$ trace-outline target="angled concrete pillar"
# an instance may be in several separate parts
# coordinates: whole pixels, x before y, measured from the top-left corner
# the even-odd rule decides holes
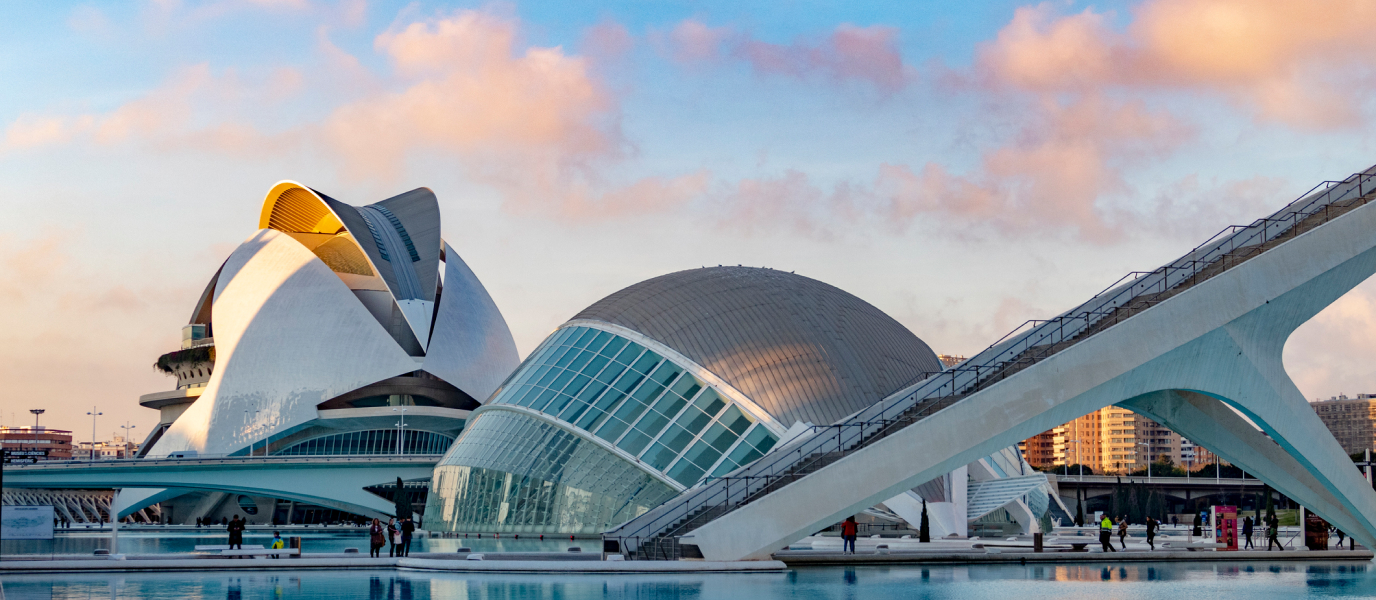
[[[857,511],[1012,444],[1096,410],[1119,403],[1153,416],[1241,465],[1369,546],[1376,546],[1376,495],[1306,402],[1285,371],[1280,357],[1285,342],[1296,328],[1376,272],[1376,204],[1367,204],[1229,269],[797,481],[706,524],[682,538],[684,543],[696,544],[708,560],[765,559],[776,550]],[[1240,410],[1275,442],[1271,442],[1217,402]]]

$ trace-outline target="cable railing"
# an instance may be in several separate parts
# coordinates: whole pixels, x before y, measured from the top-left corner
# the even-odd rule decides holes
[[[980,353],[950,369],[929,376],[836,423],[816,427],[727,476],[712,479],[674,499],[604,534],[608,546],[632,559],[673,560],[685,557],[676,537],[785,486],[899,430],[1007,378],[1067,348],[1308,231],[1318,227],[1370,201],[1368,186],[1376,177],[1375,168],[1340,181],[1324,181],[1275,213],[1246,225],[1228,226],[1178,259],[1153,271],[1131,272],[1084,303],[1052,319],[1027,321]]]

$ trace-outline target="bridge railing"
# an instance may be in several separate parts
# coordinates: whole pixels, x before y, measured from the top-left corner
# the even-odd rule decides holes
[[[351,454],[349,455],[284,455],[266,456],[220,455],[200,455],[193,457],[120,458],[102,459],[44,460],[29,464],[6,464],[5,469],[17,468],[28,469],[39,467],[112,466],[179,465],[202,463],[276,463],[299,462],[438,462],[444,455],[396,454]]]
[[[814,426],[806,439],[785,445],[726,476],[713,479],[604,534],[604,539],[648,542],[686,532],[835,461],[863,445],[928,416],[973,393],[1140,312],[1178,292],[1199,283],[1264,252],[1274,243],[1304,232],[1298,225],[1308,223],[1315,227],[1366,201],[1376,174],[1360,172],[1344,180],[1322,182],[1277,212],[1248,225],[1228,226],[1180,258],[1150,272],[1131,272],[1081,305],[1052,319],[1027,321],[977,355],[948,370],[929,377],[833,425]]]

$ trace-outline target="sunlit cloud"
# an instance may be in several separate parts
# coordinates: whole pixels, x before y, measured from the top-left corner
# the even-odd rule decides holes
[[[674,61],[691,66],[721,64],[730,61],[741,61],[761,76],[779,76],[803,80],[818,80],[832,83],[865,82],[884,94],[891,94],[904,88],[916,78],[915,70],[905,64],[898,46],[899,29],[887,26],[861,27],[849,24],[840,24],[826,36],[799,38],[788,44],[773,43],[756,38],[747,32],[729,26],[713,27],[693,18],[679,23],[658,39],[659,45]]]
[[[995,40],[979,48],[979,63],[988,84],[1044,92],[1082,91],[1113,87],[1135,90],[1200,91],[1220,94],[1250,108],[1258,119],[1312,129],[1330,129],[1359,123],[1364,94],[1374,87],[1369,57],[1376,48],[1376,41],[1364,26],[1376,16],[1376,5],[1358,0],[1292,2],[1285,0],[1148,0],[1131,9],[1132,19],[1124,30],[1111,26],[1112,14],[1087,11],[1063,16],[1052,3],[1020,8]]]

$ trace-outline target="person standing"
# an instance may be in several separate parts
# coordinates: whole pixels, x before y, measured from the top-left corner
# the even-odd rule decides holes
[[[389,557],[393,557],[397,556],[397,545],[400,539],[400,533],[395,518],[389,518],[386,528],[386,539],[389,545]]]
[[[1270,520],[1266,523],[1267,527],[1268,545],[1268,551],[1270,551],[1273,544],[1281,551],[1284,550],[1283,546],[1278,540],[1278,517],[1272,516]]]
[[[1118,534],[1123,550],[1126,550],[1126,545],[1125,540],[1128,533],[1128,521],[1126,516],[1120,516],[1118,523]]]
[[[242,549],[243,533],[246,527],[244,522],[240,520],[238,515],[235,515],[226,528],[229,533],[229,543],[230,549]]]
[[[408,556],[412,541],[414,532],[416,528],[412,518],[408,517],[402,521],[401,526],[402,546],[398,556]]]
[[[1252,537],[1253,535],[1254,523],[1251,516],[1246,516],[1243,521],[1242,527],[1245,540],[1243,549],[1254,548]]]
[[[1113,521],[1105,514],[1100,522],[1100,540],[1104,552],[1114,552],[1118,551],[1111,545],[1111,540],[1113,529]]]
[[[380,558],[380,548],[385,545],[385,530],[378,518],[373,518],[370,528],[370,557],[376,558]]]
[[[1157,528],[1159,524],[1157,520],[1149,516],[1146,519],[1146,539],[1151,551],[1154,551],[1154,540]]]
[[[855,554],[855,546],[858,530],[858,525],[854,516],[849,516],[842,525],[843,553]]]

